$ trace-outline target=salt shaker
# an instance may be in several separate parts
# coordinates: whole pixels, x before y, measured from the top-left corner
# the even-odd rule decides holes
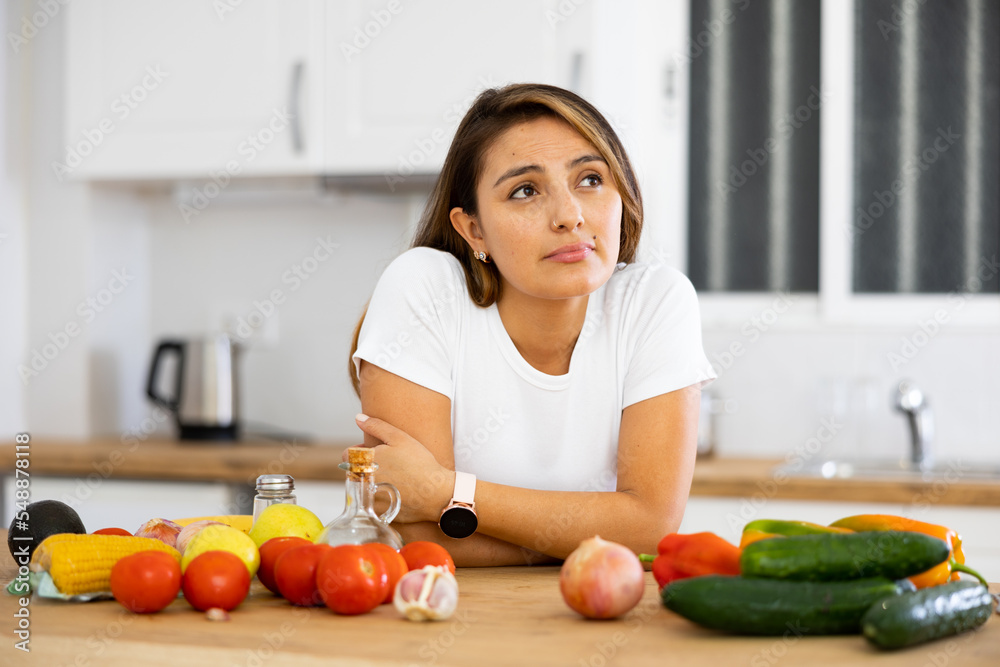
[[[253,508],[253,524],[257,521],[263,511],[270,505],[279,503],[298,504],[294,491],[294,480],[292,476],[285,474],[265,474],[258,477],[256,481],[257,494],[254,499]]]

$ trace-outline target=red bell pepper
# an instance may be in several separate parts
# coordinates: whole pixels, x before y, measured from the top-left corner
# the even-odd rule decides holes
[[[670,533],[660,541],[657,548],[658,555],[640,554],[640,560],[653,563],[652,568],[653,575],[660,589],[670,582],[675,580],[711,574],[738,575],[740,571],[739,566],[740,549],[710,531],[693,534]]]

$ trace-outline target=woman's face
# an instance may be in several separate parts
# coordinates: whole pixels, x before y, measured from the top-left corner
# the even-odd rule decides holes
[[[452,210],[452,222],[476,252],[487,251],[502,276],[504,300],[515,294],[548,299],[562,299],[588,295],[608,281],[618,260],[622,211],[622,201],[606,162],[594,146],[561,118],[543,117],[514,126],[501,135],[484,156],[484,169],[477,187],[478,215],[469,217],[459,208]]]

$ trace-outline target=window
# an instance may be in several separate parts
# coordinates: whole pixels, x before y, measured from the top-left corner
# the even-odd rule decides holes
[[[691,60],[688,273],[702,293],[707,321],[723,319],[730,303],[776,292],[793,292],[812,305],[812,319],[821,323],[888,324],[912,321],[943,309],[956,323],[1000,325],[1000,214],[997,199],[1000,160],[998,44],[1000,3],[983,0],[826,0],[710,0],[691,2],[691,42],[704,48]]]

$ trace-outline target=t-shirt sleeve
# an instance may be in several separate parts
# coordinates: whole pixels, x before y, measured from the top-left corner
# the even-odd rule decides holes
[[[662,265],[657,267],[646,267],[646,274],[639,278],[633,301],[629,304],[632,335],[624,388],[623,407],[666,393],[692,385],[701,386],[718,377],[704,353],[699,309],[695,289],[686,276],[674,269]]]
[[[467,298],[464,277],[458,264],[448,253],[428,248],[414,248],[399,256],[384,271],[375,288],[359,335],[358,346],[352,360],[359,375],[361,359],[403,378],[454,399],[453,365],[460,322],[458,309],[460,301]]]

